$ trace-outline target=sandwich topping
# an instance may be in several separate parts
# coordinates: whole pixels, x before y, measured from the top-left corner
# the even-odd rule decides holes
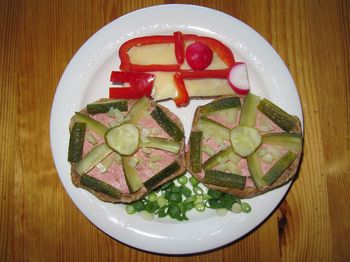
[[[272,103],[250,93],[246,98],[230,97],[220,98],[208,104],[198,108],[194,118],[187,155],[188,159],[187,167],[190,172],[209,187],[243,197],[250,197],[264,192],[289,181],[295,174],[302,148],[302,138],[299,120]]]
[[[128,100],[126,108],[114,107],[117,100],[99,101],[89,105],[86,113],[76,113],[73,119],[73,126],[71,130],[71,138],[69,152],[69,160],[72,164],[74,173],[79,177],[87,176],[91,179],[96,179],[99,184],[105,184],[108,188],[112,187],[121,194],[131,194],[143,188],[152,188],[178,171],[183,160],[183,142],[184,138],[183,129],[177,117],[171,114],[163,108],[150,102],[147,98],[137,100]],[[169,172],[162,172],[169,166],[175,167]],[[83,126],[85,130],[76,131],[76,126]],[[102,193],[108,194],[105,189]],[[74,136],[80,135],[79,139]],[[74,160],[71,155],[75,156]],[[159,177],[158,181],[155,177]]]

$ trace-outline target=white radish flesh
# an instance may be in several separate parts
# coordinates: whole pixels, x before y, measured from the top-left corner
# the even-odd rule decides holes
[[[249,92],[250,88],[247,69],[245,63],[241,62],[237,62],[231,67],[228,78],[228,81],[233,90],[238,94],[243,95],[247,94]]]

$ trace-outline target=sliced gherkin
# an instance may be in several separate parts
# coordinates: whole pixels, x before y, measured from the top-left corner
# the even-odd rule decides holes
[[[290,132],[295,126],[297,123],[297,119],[291,115],[286,112],[282,109],[265,98],[258,104],[258,109],[264,114],[272,121],[286,132]]]

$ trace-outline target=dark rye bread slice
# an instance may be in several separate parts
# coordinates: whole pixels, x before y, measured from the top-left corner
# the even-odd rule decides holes
[[[200,175],[200,172],[193,171],[190,158],[191,149],[189,145],[186,152],[186,161],[187,171],[197,179],[204,184],[209,188],[226,193],[234,195],[240,198],[250,198],[259,195],[276,188],[284,185],[290,181],[295,177],[298,168],[302,153],[302,150],[299,151],[296,158],[292,164],[285,170],[283,174],[276,179],[273,183],[267,186],[260,188],[245,187],[244,189],[240,189],[224,187],[216,185],[205,183],[204,182]],[[193,120],[191,131],[198,131],[197,127],[199,120],[202,116],[201,109],[204,106],[200,106],[196,109]],[[297,116],[293,116],[296,120],[296,124],[290,132],[300,134],[302,133],[300,120]],[[217,101],[233,96],[224,96],[219,98],[213,101]]]
[[[81,177],[75,170],[78,163],[71,163],[71,177],[73,184],[77,187],[83,188],[88,191],[94,195],[99,199],[103,201],[115,203],[129,203],[137,200],[141,198],[145,195],[150,191],[170,181],[186,172],[185,151],[185,138],[183,137],[181,141],[181,147],[179,153],[174,157],[174,161],[178,163],[179,167],[177,171],[163,179],[153,187],[148,189],[144,186],[135,192],[131,193],[122,193],[117,197],[113,197],[103,192],[98,191],[91,188],[87,187],[81,183]],[[150,113],[157,106],[161,108],[164,113],[174,122],[175,122],[182,132],[184,132],[184,129],[182,123],[178,117],[165,107],[155,102],[150,101]],[[128,100],[128,104],[129,110],[138,100]],[[73,115],[70,122],[70,131],[75,123],[75,119]],[[90,115],[85,107],[79,112],[85,115]],[[113,99],[104,98],[97,101],[104,101],[113,100]]]

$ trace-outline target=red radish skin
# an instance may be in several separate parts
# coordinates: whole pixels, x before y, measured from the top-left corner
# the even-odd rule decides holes
[[[207,67],[209,66],[212,61],[213,57],[213,52],[209,46],[203,43],[199,42],[195,42],[187,47],[186,52],[186,60],[190,67],[195,70],[203,70]]]
[[[243,95],[249,94],[250,88],[247,69],[247,68],[245,63],[241,62],[238,62],[234,64],[233,65],[230,69],[228,77],[228,81],[233,90],[238,94]]]

